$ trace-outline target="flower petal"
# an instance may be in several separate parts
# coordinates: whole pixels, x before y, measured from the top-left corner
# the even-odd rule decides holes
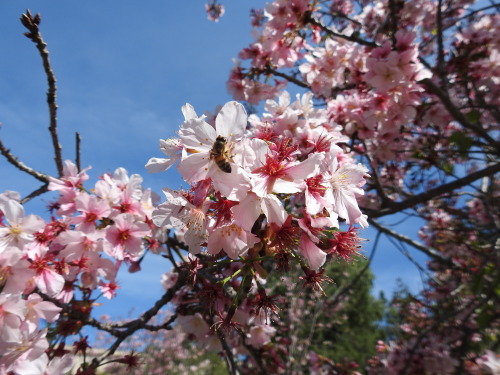
[[[314,270],[318,270],[325,262],[327,254],[324,252],[312,242],[307,234],[303,233],[300,240],[299,247],[303,256],[307,261],[310,268]]]
[[[238,139],[242,137],[247,125],[247,114],[242,104],[235,101],[232,101],[225,104],[220,111],[216,118],[216,126],[217,134],[232,140]]]
[[[187,121],[183,123],[179,133],[182,143],[185,147],[189,149],[193,149],[199,151],[209,151],[212,147],[216,139],[216,134],[215,129],[201,118],[195,118]]]
[[[209,166],[209,154],[205,152],[188,155],[185,159],[181,161],[177,167],[182,176],[187,182],[192,183],[202,180],[207,178],[207,174]]]
[[[233,207],[232,210],[234,215],[234,219],[237,224],[245,230],[250,232],[255,222],[259,216],[261,212],[260,198],[258,198],[254,193],[249,193],[238,205]]]

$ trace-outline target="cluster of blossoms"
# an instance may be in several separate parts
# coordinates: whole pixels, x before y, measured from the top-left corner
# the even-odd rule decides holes
[[[3,371],[22,374],[27,373],[53,374],[69,372],[73,365],[72,356],[63,350],[56,353],[47,340],[47,328],[42,329],[41,318],[47,323],[55,323],[52,333],[65,337],[78,333],[92,310],[92,303],[100,294],[108,298],[114,297],[118,286],[116,279],[117,273],[122,264],[129,264],[132,269],[147,248],[155,249],[151,220],[152,204],[150,191],[142,191],[141,178],[137,175],[128,176],[124,169],[117,169],[113,175],[105,175],[96,184],[91,194],[82,185],[89,178],[85,171],[79,172],[71,162],[67,162],[61,179],[51,179],[49,190],[58,191],[60,195],[51,206],[54,215],[49,222],[35,215],[26,216],[18,194],[10,192],[0,194],[0,328],[0,367]]]
[[[257,252],[263,250],[269,255],[281,254],[286,250],[302,255],[312,270],[319,270],[331,249],[332,239],[324,238],[324,231],[336,233],[339,217],[351,225],[360,224],[367,227],[366,216],[358,209],[357,198],[362,195],[367,169],[354,161],[339,145],[347,141],[336,124],[325,119],[325,111],[314,109],[309,93],[291,103],[289,93],[283,92],[278,101],[267,101],[266,106],[267,113],[261,119],[251,116],[247,127],[247,116],[244,107],[236,102],[225,103],[212,124],[207,116],[198,117],[190,105],[183,107],[185,120],[179,131],[179,139],[161,140],[161,149],[169,158],[151,158],[146,167],[152,172],[168,168],[178,161],[177,169],[192,188],[188,191],[180,192],[165,188],[166,202],[159,205],[153,213],[152,221],[161,228],[178,229],[188,247],[191,254],[197,254],[205,247],[208,254],[216,255],[222,251],[233,260],[245,255],[252,249]]]
[[[243,346],[259,348],[269,343],[274,333],[266,314],[275,311],[275,300],[266,294],[265,279],[271,270],[289,271],[292,263],[302,266],[304,284],[320,289],[325,278],[320,270],[327,259],[350,259],[358,255],[359,242],[354,225],[367,226],[367,220],[358,207],[357,200],[363,193],[367,169],[362,164],[357,164],[344,147],[348,139],[341,135],[339,127],[327,119],[326,110],[314,108],[310,92],[291,102],[288,92],[282,92],[277,101],[267,100],[262,118],[252,115],[248,118],[244,107],[236,102],[226,103],[215,116],[198,116],[190,104],[183,107],[184,121],[178,132],[179,138],[160,141],[161,149],[168,158],[152,158],[146,166],[150,172],[160,172],[176,164],[181,176],[193,187],[186,191],[163,190],[167,199],[152,212],[152,220],[160,229],[175,230],[175,237],[186,244],[191,255],[184,265],[196,276],[190,284],[181,289],[176,296],[180,324],[198,340],[215,349],[221,348],[216,332],[211,326],[239,326],[238,330],[230,332],[226,338],[237,351]],[[164,284],[171,287],[179,277],[175,272],[165,277]],[[348,231],[339,231],[339,219],[349,225]],[[216,283],[208,283],[203,272],[212,273]],[[243,342],[237,332],[246,332]],[[233,297],[229,298],[227,289],[233,290]]]
[[[417,82],[432,75],[419,61],[419,45],[414,31],[399,31],[394,35],[395,43],[390,40],[368,46],[334,36],[326,38],[324,43],[319,43],[319,26],[313,26],[311,32],[311,44],[300,30],[306,28],[306,23],[311,21],[306,15],[315,10],[308,1],[298,2],[277,1],[267,4],[264,14],[268,21],[255,30],[255,42],[249,47],[242,50],[239,55],[240,60],[250,60],[251,68],[244,70],[238,61],[229,78],[228,87],[236,99],[243,99],[255,104],[264,99],[272,98],[286,84],[282,79],[273,86],[255,79],[260,76],[270,74],[278,69],[296,67],[303,80],[303,84],[310,88],[316,97],[322,98],[327,102],[328,114],[332,120],[343,126],[344,132],[365,142],[367,150],[376,156],[376,160],[382,162],[407,157],[399,151],[412,149],[412,141],[400,136],[401,126],[416,118],[416,107],[422,100],[424,90]],[[342,29],[342,33],[348,35],[356,31],[350,26]],[[361,14],[354,18],[363,21]],[[332,32],[341,32],[333,28]]]

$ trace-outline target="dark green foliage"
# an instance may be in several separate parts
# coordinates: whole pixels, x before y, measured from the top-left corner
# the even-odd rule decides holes
[[[317,353],[332,359],[336,362],[342,362],[346,358],[362,364],[375,353],[375,345],[378,340],[385,338],[383,332],[378,326],[383,316],[384,308],[384,301],[371,296],[371,291],[374,276],[369,269],[365,270],[362,275],[353,283],[358,274],[364,269],[366,262],[362,261],[348,263],[341,262],[330,262],[327,266],[326,274],[335,281],[324,288],[327,295],[322,312],[318,317],[317,324],[323,325],[324,329],[317,329],[312,339],[312,347]],[[335,296],[345,288],[345,292],[339,297]],[[338,309],[340,303],[342,308]]]
[[[375,347],[377,340],[385,340],[385,330],[382,326],[382,320],[384,316],[385,302],[383,296],[376,298],[371,294],[374,276],[367,266],[367,261],[360,260],[347,263],[340,260],[327,263],[325,274],[334,282],[324,282],[321,286],[325,292],[326,296],[301,287],[300,283],[293,291],[289,291],[290,303],[283,308],[280,315],[285,322],[283,326],[290,338],[295,334],[297,338],[296,352],[307,353],[312,350],[319,354],[339,363],[354,361],[362,366],[369,358],[375,354]],[[267,286],[272,288],[274,293],[282,292],[286,288],[280,279],[270,279]]]

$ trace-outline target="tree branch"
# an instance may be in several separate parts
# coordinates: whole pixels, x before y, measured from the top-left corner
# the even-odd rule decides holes
[[[6,148],[0,139],[0,153],[13,165],[20,170],[34,177],[40,181],[45,183],[49,183],[49,176],[43,173],[37,171],[27,166],[11,153],[9,149]]]
[[[363,210],[367,212],[370,218],[377,218],[388,215],[405,210],[405,209],[413,207],[418,204],[423,203],[441,195],[462,187],[467,185],[477,180],[487,176],[491,176],[500,171],[500,162],[483,169],[467,175],[467,176],[439,186],[429,190],[427,192],[412,196],[404,201],[390,203],[389,207],[378,210],[374,210],[370,213],[370,209]]]
[[[442,12],[442,0],[438,0],[437,9],[437,55],[436,70],[442,87],[446,88],[447,83],[444,66],[444,52],[443,35]]]
[[[310,90],[311,88],[310,86],[302,81],[301,81],[296,78],[271,68],[269,68],[264,71],[264,73],[269,73],[279,77],[283,78],[292,83],[296,84],[296,85]]]
[[[38,196],[43,194],[48,191],[48,184],[44,184],[39,188],[35,190],[27,196],[20,201],[21,204],[24,204],[30,200]]]
[[[54,158],[58,172],[60,178],[63,174],[62,148],[58,138],[57,127],[57,109],[58,107],[56,101],[56,81],[55,76],[50,64],[49,55],[46,42],[43,39],[39,29],[41,18],[39,14],[33,16],[28,9],[25,14],[22,15],[21,20],[22,23],[30,32],[23,34],[35,43],[43,62],[43,66],[48,82],[47,101],[49,109],[50,122],[49,131],[51,135],[55,156]]]
[[[359,43],[359,44],[371,47],[378,47],[377,43],[365,40],[361,38],[354,35],[350,35],[350,36],[338,33],[325,25],[322,22],[311,15],[304,21],[318,27],[327,34],[331,36],[336,37],[347,40],[353,42]]]
[[[76,143],[76,156],[75,161],[77,169],[80,173],[81,169],[81,148],[80,150],[81,144],[81,137],[79,132],[77,132],[75,133]]]
[[[104,355],[99,358],[94,358],[91,365],[94,369],[98,367],[100,363],[108,357],[114,354],[123,341],[140,329],[145,329],[146,327],[150,327],[147,323],[152,317],[158,313],[161,308],[170,302],[180,288],[185,285],[186,279],[186,275],[183,273],[179,273],[178,279],[175,285],[166,291],[162,297],[156,302],[154,306],[145,312],[138,318],[132,321],[123,324],[119,327],[115,327],[104,325],[93,319],[89,319],[86,323],[95,327],[109,332],[117,338]],[[168,324],[172,323],[175,318],[171,317]]]
[[[487,140],[490,144],[494,145],[497,149],[500,148],[499,142],[495,141],[484,129],[471,123],[461,111],[455,106],[446,92],[445,92],[439,87],[429,78],[426,78],[418,82],[422,85],[426,87],[429,92],[437,96],[454,119],[458,122],[464,127],[472,131]]]
[[[226,341],[223,333],[222,330],[216,330],[216,334],[217,334],[222,347],[225,354],[228,370],[230,374],[231,375],[239,375],[239,372],[236,364],[231,349]]]

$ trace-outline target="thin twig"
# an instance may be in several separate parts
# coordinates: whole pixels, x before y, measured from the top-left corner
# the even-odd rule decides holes
[[[26,203],[32,199],[38,196],[43,194],[48,191],[48,184],[44,184],[39,188],[35,190],[31,193],[25,197],[20,201],[21,204],[25,204]]]
[[[296,84],[296,85],[304,88],[311,89],[311,87],[307,84],[305,82],[301,81],[294,77],[281,72],[271,68],[264,70],[264,73],[269,73],[279,77],[283,78],[292,83]]]
[[[49,176],[45,174],[35,170],[27,166],[11,153],[9,149],[6,148],[0,139],[0,153],[13,165],[20,170],[34,177],[40,181],[45,183],[49,183]]]
[[[230,374],[231,375],[239,375],[238,369],[235,362],[231,349],[225,339],[224,334],[221,330],[216,330],[218,337],[224,351],[228,369]]]
[[[396,33],[398,29],[398,17],[397,19],[398,11],[398,7],[396,1],[397,0],[388,0],[389,14],[388,20],[389,24],[389,37],[390,35],[392,41],[392,45],[395,46],[396,44]]]
[[[25,14],[22,15],[21,20],[22,23],[30,32],[23,34],[35,43],[40,55],[42,59],[44,69],[48,82],[47,101],[49,109],[50,122],[49,131],[51,135],[54,150],[55,154],[54,158],[58,172],[60,178],[63,174],[62,147],[58,139],[57,126],[57,109],[58,107],[56,101],[56,81],[55,76],[50,64],[49,55],[46,42],[43,39],[39,29],[41,18],[39,14],[33,16],[28,9]]]
[[[423,275],[427,276],[427,280],[431,280],[437,285],[441,285],[442,283],[432,276],[430,272],[425,270],[425,268],[419,263],[414,258],[409,252],[404,245],[404,242],[400,241],[390,236],[387,237],[387,238],[395,248],[413,264],[417,268],[420,273],[421,280],[423,284],[423,288],[425,288]]]
[[[377,192],[381,200],[382,205],[385,205],[390,202],[390,200],[385,193],[379,178],[378,172],[369,154],[367,153],[363,156],[365,156],[369,163],[371,167],[370,177],[371,177],[374,182],[374,185]],[[368,149],[365,142],[363,140],[363,144],[366,150],[367,149]]]
[[[443,35],[442,12],[442,0],[438,0],[437,11],[437,54],[436,70],[441,83],[441,87],[446,90],[447,82],[444,66],[444,50]]]
[[[327,34],[331,36],[336,37],[347,40],[353,42],[359,43],[359,44],[371,47],[378,47],[377,43],[365,40],[355,35],[350,35],[341,34],[331,29],[322,23],[322,22],[311,15],[306,21],[311,24],[318,27]]]
[[[79,173],[81,170],[81,137],[79,132],[77,132],[75,133],[76,143],[76,159],[75,157],[76,166]]]
[[[179,273],[178,279],[175,285],[166,291],[162,297],[148,310],[142,314],[139,318],[121,325],[120,329],[102,325],[93,319],[89,319],[86,323],[90,325],[96,326],[96,328],[102,329],[112,334],[116,337],[115,341],[106,352],[99,358],[96,357],[92,362],[91,367],[95,369],[100,365],[100,363],[110,356],[114,354],[124,340],[139,330],[152,327],[146,323],[158,313],[161,308],[170,302],[180,288],[185,285],[186,279],[186,275],[182,273]],[[169,326],[176,318],[171,317],[167,325]]]
[[[239,330],[237,331],[241,339],[241,343],[245,348],[251,355],[257,365],[259,373],[259,375],[266,375],[267,373],[265,370],[264,364],[260,352],[250,345],[245,342],[247,337],[245,333]]]
[[[330,16],[333,22],[334,21],[336,17],[337,18],[343,19],[353,23],[357,25],[362,27],[364,25],[359,21],[354,19],[339,11],[330,11],[328,12],[319,12],[324,16]]]
[[[408,237],[390,229],[382,225],[377,221],[372,219],[368,219],[369,224],[373,226],[380,232],[390,236],[401,242],[405,243],[411,246],[427,255],[433,259],[437,260],[441,262],[450,263],[450,260],[445,257],[437,250],[428,247]]]

